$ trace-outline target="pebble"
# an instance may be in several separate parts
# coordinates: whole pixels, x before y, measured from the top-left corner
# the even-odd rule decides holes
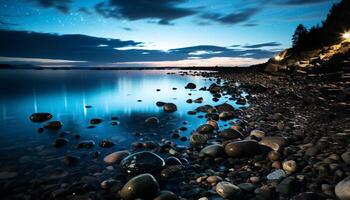
[[[138,152],[130,155],[126,157],[121,161],[120,166],[123,171],[128,174],[133,174],[133,175],[137,174],[148,173],[157,173],[159,172],[163,169],[165,165],[165,161],[161,157],[154,153],[146,151],[141,151],[143,152]]]
[[[82,142],[78,143],[77,148],[91,148],[95,146],[95,142],[91,140],[83,140],[85,141],[80,141]]]
[[[230,143],[225,146],[225,151],[228,156],[233,157],[247,157],[256,155],[260,153],[259,143],[253,140],[242,140],[244,141],[240,141],[232,142]]]
[[[350,200],[350,177],[348,177],[338,183],[337,184],[335,188],[335,193],[337,197],[341,200]]]
[[[286,172],[288,173],[286,174],[291,174],[295,172],[296,172],[297,168],[297,163],[293,160],[289,160],[284,162],[283,162],[282,166],[285,171]]]
[[[143,199],[152,199],[156,196],[159,191],[159,185],[156,179],[150,174],[146,173],[147,174],[141,174],[130,179],[123,187],[120,192],[120,196],[124,199],[126,200]]]
[[[94,118],[90,120],[90,124],[94,124],[94,125],[102,123],[102,120],[98,118]]]
[[[58,138],[54,141],[53,145],[54,147],[59,148],[64,146],[70,141],[68,139],[64,138]]]
[[[279,169],[277,170],[276,170],[267,175],[267,179],[270,180],[279,180],[287,176],[286,175],[286,174],[284,170],[280,169]]]
[[[177,111],[177,106],[175,104],[171,103],[165,103],[163,107],[163,110],[166,112],[171,113]]]
[[[262,140],[258,143],[261,145],[263,145],[271,148],[272,150],[277,151],[281,150],[282,149],[289,144],[287,139],[283,137],[272,136],[270,137],[266,137],[262,138]]]
[[[219,136],[223,138],[228,140],[235,139],[244,139],[244,138],[243,134],[236,130],[229,128],[227,129],[225,129],[220,132],[219,131]]]
[[[161,190],[153,200],[178,200],[178,198],[173,192],[169,191],[167,191],[163,190],[162,192]]]
[[[196,84],[192,83],[188,83],[185,87],[185,89],[195,89],[196,88]]]
[[[103,148],[108,148],[114,146],[114,142],[107,140],[102,140],[101,142],[100,140],[99,146]]]
[[[202,156],[208,156],[213,158],[222,157],[224,156],[225,152],[224,147],[222,145],[216,144],[211,145],[207,146],[200,151],[199,155]]]
[[[46,123],[44,126],[44,128],[51,130],[57,130],[61,129],[63,125],[62,124],[60,121],[53,121]]]
[[[119,164],[121,161],[122,160],[129,155],[131,154],[127,151],[116,151],[118,152],[114,152],[104,157],[104,159],[103,159],[105,163],[110,164]]]
[[[257,138],[262,138],[266,136],[266,133],[263,131],[255,129],[256,130],[252,130],[250,133],[250,136],[253,136]]]
[[[240,199],[242,197],[242,193],[240,188],[233,184],[229,182],[225,181],[220,181],[216,186],[216,191],[222,198],[229,199]]]
[[[5,179],[9,179],[14,178],[19,174],[16,172],[15,172],[4,171],[0,172],[0,180]]]
[[[190,144],[194,146],[197,146],[205,144],[207,140],[206,136],[198,133],[195,133],[191,135],[190,138]]]
[[[145,122],[147,124],[152,124],[150,125],[155,124],[159,124],[159,119],[156,117],[150,117],[146,119]]]
[[[53,117],[52,114],[48,113],[44,113],[46,112],[42,113],[34,113],[30,116],[30,120],[33,122],[40,123],[40,122],[44,122],[49,120]]]
[[[214,127],[208,124],[202,124],[204,125],[200,125],[197,129],[196,131],[201,134],[211,134],[213,132],[214,128]]]

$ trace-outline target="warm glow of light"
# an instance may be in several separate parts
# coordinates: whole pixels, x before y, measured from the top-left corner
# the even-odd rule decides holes
[[[342,33],[344,34],[342,35],[344,39],[350,39],[350,32],[344,32],[346,33]]]
[[[277,61],[281,61],[283,58],[280,56],[278,55],[273,58]]]

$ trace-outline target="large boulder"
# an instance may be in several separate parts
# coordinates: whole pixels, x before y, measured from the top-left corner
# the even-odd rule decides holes
[[[134,177],[127,182],[123,187],[120,192],[120,196],[124,199],[126,200],[143,199],[152,199],[156,196],[159,191],[159,185],[156,179],[150,174],[145,173],[147,174],[142,174]]]
[[[164,167],[165,165],[165,161],[161,157],[154,153],[146,151],[142,151],[142,152],[135,153],[128,156],[123,159],[120,164],[121,169],[126,173],[136,175],[134,174],[151,173],[156,174],[161,171]]]
[[[260,153],[260,148],[259,143],[253,140],[242,140],[244,141],[240,141],[232,142],[230,143],[225,146],[225,151],[228,156],[236,158],[241,157],[247,157],[256,155]]]

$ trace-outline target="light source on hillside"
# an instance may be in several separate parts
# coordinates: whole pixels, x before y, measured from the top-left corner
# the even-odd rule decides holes
[[[342,37],[346,40],[350,39],[350,33],[348,30],[347,32],[343,33]]]
[[[280,61],[284,58],[282,56],[278,55],[277,55],[273,58],[277,61]]]

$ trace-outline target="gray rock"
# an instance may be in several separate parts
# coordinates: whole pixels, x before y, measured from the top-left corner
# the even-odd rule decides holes
[[[279,180],[285,177],[286,177],[286,172],[285,174],[284,170],[279,169],[277,170],[276,170],[271,173],[267,175],[267,179],[270,180]]]
[[[350,177],[348,177],[338,183],[335,188],[335,193],[337,197],[341,200],[350,200]]]
[[[201,155],[199,156],[205,156],[214,157],[212,158],[220,157],[224,156],[225,151],[222,145],[216,144],[211,145],[207,146],[201,150],[199,154]]]
[[[229,199],[238,199],[242,197],[242,192],[240,188],[233,184],[226,181],[220,181],[216,186],[216,191],[222,198]]]
[[[348,151],[344,153],[341,155],[342,160],[347,164],[350,165],[350,151]]]
[[[219,136],[225,139],[229,139],[227,140],[234,139],[244,139],[244,138],[243,134],[236,130],[230,128],[222,130],[219,134]]]

